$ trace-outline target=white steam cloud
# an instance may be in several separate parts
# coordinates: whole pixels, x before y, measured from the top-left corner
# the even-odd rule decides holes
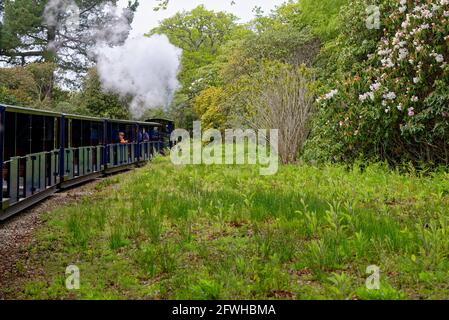
[[[56,26],[59,32],[71,32],[85,43],[90,44],[87,49],[88,57],[97,62],[96,66],[104,92],[116,93],[127,99],[131,99],[130,108],[133,117],[140,118],[146,110],[157,107],[166,107],[170,104],[175,92],[179,87],[177,76],[180,66],[181,50],[170,43],[166,35],[154,35],[150,37],[141,36],[129,38],[130,25],[134,13],[128,9],[119,9],[112,2],[103,4],[96,9],[104,19],[97,20],[87,17],[80,16],[80,11],[73,0],[50,0],[44,11],[44,21],[50,26]],[[92,26],[87,30],[81,31],[78,27],[81,19],[87,19],[84,23]],[[56,52],[60,50],[60,45],[57,40],[49,44],[49,48]]]
[[[123,97],[132,96],[131,106],[130,104],[132,114],[136,117],[141,117],[146,109],[157,107],[166,107],[171,101],[175,92],[179,86],[177,76],[180,65],[181,50],[171,44],[165,35],[154,35],[150,37],[144,37],[128,38],[123,45],[111,47],[106,45],[98,46],[96,51],[97,57],[97,70],[105,90],[117,93]]]

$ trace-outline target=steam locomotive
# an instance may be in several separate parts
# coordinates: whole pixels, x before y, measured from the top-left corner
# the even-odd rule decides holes
[[[104,175],[128,169],[146,163],[157,153],[163,152],[164,148],[171,146],[170,136],[175,124],[170,119],[153,119],[141,121],[115,120],[68,114],[0,104],[0,164],[2,168],[2,191],[0,195],[0,220],[4,220],[44,199],[60,189],[66,188]],[[123,133],[126,140],[120,142],[119,133]]]

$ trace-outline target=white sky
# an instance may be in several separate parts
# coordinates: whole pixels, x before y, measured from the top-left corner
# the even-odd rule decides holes
[[[277,6],[285,2],[287,0],[234,0],[235,4],[231,4],[232,0],[170,0],[167,10],[152,11],[158,2],[155,0],[139,0],[140,4],[135,14],[132,26],[133,28],[131,35],[143,34],[147,32],[158,25],[160,21],[175,14],[176,12],[184,10],[189,11],[202,3],[207,9],[217,11],[226,11],[232,13],[240,18],[239,22],[246,22],[252,19],[254,16],[253,8],[257,6],[261,7],[264,12],[268,13]],[[129,0],[119,0],[118,7],[126,7]]]

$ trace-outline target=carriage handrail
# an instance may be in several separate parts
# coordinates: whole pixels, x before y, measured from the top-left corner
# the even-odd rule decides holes
[[[23,159],[28,158],[34,156],[45,154],[45,155],[55,153],[59,153],[60,150],[58,149],[53,149],[55,150],[48,151],[38,152],[27,154],[23,156],[14,156],[9,158],[11,159],[4,161],[3,160],[3,165],[4,164],[8,163],[12,161],[12,159]]]

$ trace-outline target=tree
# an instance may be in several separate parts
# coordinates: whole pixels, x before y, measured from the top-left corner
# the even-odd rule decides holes
[[[278,61],[298,66],[302,64],[311,65],[318,53],[320,48],[320,43],[318,39],[314,37],[308,28],[301,28],[293,29],[288,25],[283,26],[267,30],[260,34],[254,34],[244,43],[247,56],[259,61],[268,60]]]
[[[195,112],[199,115],[202,122],[202,127],[205,129],[214,128],[224,130],[228,116],[227,113],[223,106],[223,101],[225,97],[222,87],[210,87],[200,92],[200,93],[194,100],[194,108]]]
[[[170,117],[167,112],[164,108],[153,108],[145,111],[143,115],[140,119],[141,121],[145,121],[149,119],[156,119],[160,118],[164,119],[166,118],[170,118]]]
[[[296,21],[311,27],[315,35],[319,37],[323,41],[329,40],[335,38],[340,30],[341,21],[339,18],[340,10],[344,5],[348,4],[349,0],[300,0],[296,5],[299,9],[300,15],[296,15],[299,19]]]
[[[124,11],[123,16],[117,16],[109,10],[105,10],[106,5],[115,4],[117,1],[100,0],[6,0],[4,4],[3,24],[0,30],[0,57],[2,61],[12,65],[24,65],[30,62],[40,61],[58,64],[60,73],[69,72],[70,76],[63,77],[68,84],[76,85],[78,78],[73,76],[85,73],[92,62],[93,56],[90,49],[99,40],[108,40],[115,43],[125,40],[129,30],[125,27],[131,23],[134,11],[138,4],[137,0],[129,3],[128,10]],[[121,25],[120,30],[111,30],[111,26],[116,26]],[[52,86],[47,91],[47,95],[51,96]],[[79,24],[75,21],[79,14]]]
[[[166,19],[161,22],[160,26],[150,31],[148,35],[155,34],[165,34],[173,44],[179,47],[183,50],[182,59],[182,68],[178,77],[181,84],[181,89],[177,92],[175,96],[169,112],[176,121],[177,125],[186,128],[191,128],[193,120],[199,119],[193,108],[193,100],[200,91],[216,81],[218,66],[217,68],[216,60],[225,44],[234,38],[240,36],[241,32],[245,32],[243,27],[238,27],[235,22],[237,18],[231,14],[207,10],[201,5],[192,10],[180,12],[171,17]]]
[[[252,112],[244,114],[245,122],[255,129],[279,129],[279,136],[278,153],[282,163],[291,163],[295,161],[308,136],[310,128],[310,120],[313,112],[314,100],[313,86],[314,80],[310,71],[303,66],[298,67],[279,63],[267,63],[261,72],[258,81],[255,92],[250,96],[248,103],[252,108]]]
[[[0,100],[3,103],[7,102],[40,108],[49,108],[51,105],[47,95],[49,84],[52,80],[55,65],[51,63],[33,63],[23,67],[1,68],[0,71],[0,86],[2,89],[4,100]]]
[[[261,93],[265,90],[264,86],[272,84],[259,81],[267,77],[267,70],[272,66],[281,65],[290,66],[294,68],[303,65],[311,66],[319,52],[320,42],[311,32],[310,28],[299,22],[298,16],[299,12],[292,3],[279,8],[270,16],[259,16],[247,26],[254,32],[247,33],[240,39],[228,42],[221,51],[222,53],[216,60],[214,64],[204,67],[213,70],[219,65],[220,69],[214,73],[219,75],[220,79],[211,84],[212,87],[222,87],[224,98],[220,99],[219,113],[215,113],[219,117],[226,117],[226,125],[237,126],[247,125],[247,121],[259,111],[260,104],[256,102]],[[201,83],[202,90],[207,90],[204,79]],[[223,122],[223,118],[218,120],[219,124]],[[202,96],[202,92],[197,95]]]
[[[80,99],[88,112],[92,115],[100,117],[124,119],[129,119],[130,115],[126,105],[128,104],[116,94],[108,93],[103,91],[99,77],[95,68],[89,70],[83,84]]]
[[[0,86],[0,101],[4,104],[15,105],[19,104],[19,103],[16,97],[6,88],[2,86]]]
[[[233,32],[236,27],[235,21],[236,17],[231,14],[206,10],[204,6],[200,5],[191,11],[178,13],[173,16],[162,21],[160,26],[150,31],[150,34],[165,34],[173,44],[183,49],[182,64],[182,69],[179,77],[183,87],[182,92],[188,92],[190,86],[196,78],[196,70],[213,62],[219,53],[220,48],[224,43],[230,39]]]

